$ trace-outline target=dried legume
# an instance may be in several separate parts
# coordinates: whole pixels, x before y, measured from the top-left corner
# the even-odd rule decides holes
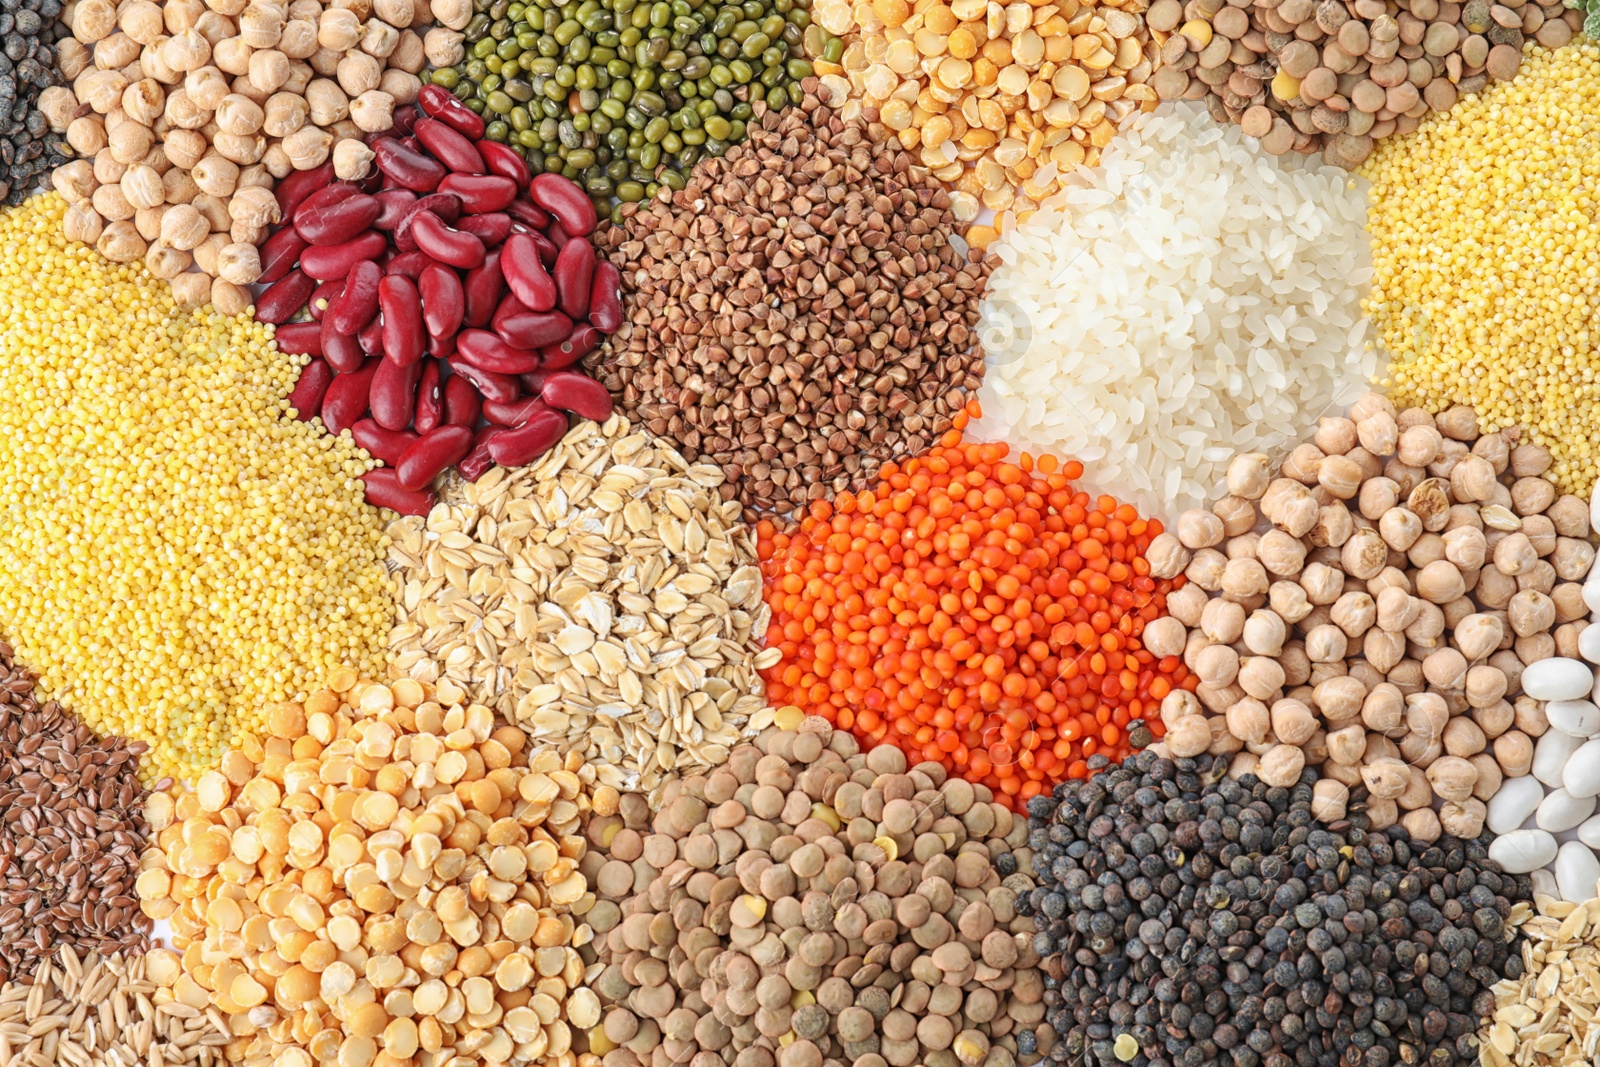
[[[1373,237],[1375,278],[1367,309],[1392,361],[1386,382],[1395,401],[1439,411],[1458,403],[1476,408],[1488,432],[1519,424],[1554,456],[1550,477],[1562,491],[1586,497],[1600,473],[1600,448],[1593,433],[1592,413],[1600,393],[1593,379],[1597,348],[1593,319],[1600,313],[1600,223],[1596,219],[1594,191],[1600,184],[1600,43],[1580,40],[1552,53],[1528,46],[1522,72],[1514,83],[1497,85],[1424,123],[1414,136],[1385,144],[1361,172],[1373,181],[1368,225]]]
[[[1525,39],[1556,49],[1569,41],[1580,20],[1564,11],[1561,0],[1503,5],[1487,0],[1405,0],[1393,9],[1376,0],[1308,0],[1238,7],[1216,0],[1181,7],[1180,0],[1156,0],[1151,19],[1173,28],[1186,19],[1164,48],[1164,64],[1153,81],[1163,100],[1202,96],[1216,121],[1238,123],[1270,153],[1321,153],[1325,163],[1355,170],[1371,155],[1374,143],[1394,134],[1410,134],[1429,113],[1449,111],[1460,95],[1477,93],[1492,81],[1507,81],[1518,73]]]
[[[754,716],[770,718],[757,671],[775,661],[778,653],[760,648],[768,623],[751,532],[738,521],[738,504],[721,499],[722,474],[715,466],[687,464],[679,454],[615,416],[600,425],[582,422],[535,465],[517,470],[495,469],[473,484],[446,483],[445,502],[426,517],[404,518],[391,527],[391,560],[400,578],[401,619],[391,634],[391,669],[428,681],[449,680],[527,731],[532,741],[582,751],[606,784],[657,793],[666,776],[718,766]]]
[[[806,79],[800,107],[762,115],[748,142],[696,168],[685,191],[625,210],[623,224],[602,230],[597,241],[621,273],[629,320],[587,363],[610,390],[624,414],[678,446],[690,460],[717,463],[729,477],[722,493],[743,503],[746,522],[775,512],[785,516],[833,492],[865,488],[886,459],[926,449],[979,383],[981,360],[973,330],[987,266],[961,242],[949,199],[896,143],[869,143],[864,126],[818,104],[816,80]]]
[[[1121,121],[1137,111],[1153,111],[1158,98],[1151,80],[1169,33],[1152,33],[1145,20],[1146,0],[1113,0],[1103,3],[990,3],[985,0],[874,0],[818,0],[815,13],[819,28],[812,32],[812,53],[837,59],[816,65],[824,87],[823,100],[850,116],[862,107],[876,137],[895,137],[940,179],[955,186],[958,218],[969,222],[981,208],[1028,210],[1055,190],[1077,165],[1095,166]],[[825,40],[823,30],[843,41]]]
[[[884,466],[878,486],[816,505],[792,536],[762,522],[758,542],[773,621],[767,640],[783,657],[767,674],[769,699],[821,715],[865,741],[891,743],[994,790],[1001,804],[1015,806],[1066,778],[1079,778],[1161,735],[1155,713],[1165,697],[1197,685],[1174,653],[1158,658],[1140,640],[1146,625],[1164,615],[1169,591],[1183,588],[1184,578],[1153,579],[1143,553],[1163,530],[1160,521],[1142,519],[1132,507],[1072,490],[1081,465],[1025,455],[1011,464],[1006,445],[963,443],[957,428],[927,455]]]
[[[757,100],[777,110],[799,99],[798,81],[812,73],[799,45],[810,20],[806,0],[747,0],[743,3],[616,0],[581,4],[575,0],[473,0],[464,29],[467,58],[427,76],[451,90],[488,121],[488,137],[511,145],[538,172],[565,174],[602,202],[614,196],[623,204],[653,197],[660,188],[683,189],[688,171],[702,158],[719,156],[744,138]]]
[[[149,947],[150,922],[133,906],[132,889],[147,834],[141,808],[145,793],[136,776],[138,758],[147,746],[118,738],[98,739],[56,702],[41,703],[33,697],[34,679],[15,663],[12,647],[0,640],[0,857],[7,858],[6,880],[0,884],[0,982],[31,982],[40,963],[59,952],[141,950]]]
[[[65,162],[72,153],[57,132],[51,132],[57,118],[63,115],[72,99],[71,91],[61,86],[56,54],[57,41],[69,34],[61,19],[62,0],[16,0],[0,12],[0,37],[5,41],[0,56],[0,133],[7,145],[0,153],[0,200],[11,207],[19,204],[36,189],[42,175]]]
[[[1060,1035],[1051,1062],[1191,1067],[1228,1061],[1241,1067],[1431,1064],[1464,1067],[1478,1059],[1474,1033],[1495,999],[1487,987],[1523,971],[1507,920],[1532,891],[1528,877],[1504,875],[1486,856],[1486,838],[1414,844],[1400,828],[1370,832],[1363,814],[1321,825],[1315,819],[1311,771],[1288,788],[1272,787],[1250,775],[1236,781],[1225,777],[1226,758],[1166,760],[1141,752],[1117,769],[1029,802],[1031,837],[1041,881],[1026,903],[1041,925],[1034,948],[1045,957],[1047,1021]]]
[[[216,6],[185,0],[75,0],[71,13],[72,40],[63,44],[60,60],[74,95],[52,117],[80,158],[56,171],[54,185],[73,205],[64,222],[70,237],[92,244],[115,263],[143,260],[153,275],[172,280],[178,305],[193,308],[210,302],[223,314],[238,314],[253,302],[248,287],[262,272],[256,248],[281,215],[271,189],[293,173],[323,170],[323,179],[365,177],[372,157],[362,138],[391,127],[396,107],[416,99],[424,60],[424,41],[413,28],[429,20],[429,5],[417,0],[364,0],[359,5],[307,0],[240,0]]]
[[[233,1059],[248,1065],[408,1063],[419,1054],[440,1063],[471,1055],[495,1063],[592,1067],[571,1053],[571,1035],[599,1021],[594,995],[581,987],[585,967],[576,949],[593,937],[583,917],[595,899],[578,867],[587,849],[581,826],[591,813],[615,814],[618,798],[579,757],[526,750],[526,737],[446,680],[434,688],[405,678],[390,685],[360,683],[354,671],[340,670],[304,702],[273,705],[263,740],[249,739],[186,792],[153,798],[148,813],[157,842],[146,855],[137,887],[145,914],[169,920],[184,972],[172,983],[175,999],[197,1010],[221,1009],[241,1046]],[[232,892],[248,883],[259,893]]]
[[[261,725],[261,705],[309,689],[314,678],[344,659],[381,669],[382,638],[394,610],[383,566],[381,517],[361,503],[360,475],[369,465],[355,448],[286,417],[284,400],[298,368],[273,347],[271,329],[243,316],[181,313],[167,288],[138,264],[116,265],[61,235],[64,201],[49,194],[0,216],[0,396],[0,499],[10,520],[0,550],[0,625],[24,662],[39,672],[41,695],[67,703],[96,732],[149,743],[144,776],[192,777]]]
[[[1173,696],[1162,706],[1167,751],[1178,756],[1233,754],[1233,774],[1252,772],[1272,785],[1290,787],[1305,767],[1318,770],[1316,814],[1329,821],[1343,817],[1351,791],[1364,788],[1370,827],[1380,830],[1399,820],[1414,841],[1432,841],[1442,833],[1477,838],[1485,824],[1486,806],[1503,782],[1529,774],[1533,737],[1546,732],[1540,702],[1524,694],[1524,671],[1574,645],[1587,612],[1581,584],[1594,557],[1586,504],[1561,496],[1541,475],[1550,462],[1545,449],[1520,444],[1514,431],[1482,435],[1473,411],[1456,407],[1436,417],[1369,393],[1343,417],[1323,418],[1313,441],[1299,445],[1278,465],[1259,452],[1233,457],[1226,496],[1210,511],[1188,511],[1148,554],[1153,576],[1187,575],[1190,585],[1167,599],[1171,616],[1146,630],[1147,646],[1182,656],[1201,681],[1196,693]],[[1257,534],[1258,516],[1271,526]]]
[[[850,735],[792,707],[779,710],[780,724],[733,750],[724,769],[671,782],[658,809],[637,795],[623,796],[618,815],[591,821],[584,870],[600,897],[588,917],[596,932],[593,987],[606,1009],[586,1044],[609,1067],[673,1064],[814,1067],[829,1063],[1008,1067],[1037,1063],[1054,1039],[1041,1023],[1043,982],[1031,949],[1034,925],[1019,905],[1034,888],[1026,821],[993,801],[988,788],[949,777],[938,763],[910,765],[901,750],[885,745],[863,752]]]

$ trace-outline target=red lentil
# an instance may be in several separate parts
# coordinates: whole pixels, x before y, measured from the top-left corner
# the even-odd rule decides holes
[[[1163,526],[1110,497],[1094,498],[1071,487],[1082,465],[1023,454],[1010,463],[1007,445],[964,442],[961,430],[979,412],[974,401],[936,447],[923,456],[883,467],[876,488],[814,503],[796,531],[780,532],[768,521],[758,526],[758,549],[773,617],[767,643],[782,650],[780,663],[766,672],[769,700],[823,716],[867,742],[895,743],[914,759],[937,760],[1014,807],[1066,778],[1085,778],[1096,754],[1119,760],[1128,753],[1136,720],[1160,737],[1159,703],[1172,688],[1198,686],[1177,656],[1156,660],[1139,642],[1145,624],[1165,614],[1165,596],[1185,579],[1154,580],[1142,553]]]

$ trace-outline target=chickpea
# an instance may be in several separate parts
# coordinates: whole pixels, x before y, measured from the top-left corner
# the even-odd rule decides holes
[[[1526,573],[1538,562],[1539,554],[1526,534],[1518,531],[1506,536],[1493,546],[1493,557],[1495,568],[1502,574],[1513,577]]]
[[[1352,639],[1361,638],[1376,622],[1376,606],[1372,597],[1364,591],[1351,590],[1342,594],[1332,606],[1330,620]]]
[[[1467,405],[1455,405],[1445,411],[1435,416],[1435,425],[1444,437],[1452,440],[1469,442],[1475,439],[1479,433],[1477,415],[1474,409]]]
[[[1395,507],[1386,512],[1378,521],[1378,531],[1386,545],[1395,550],[1404,552],[1410,549],[1423,532],[1423,521],[1413,512],[1407,508]]]
[[[1322,417],[1318,423],[1318,428],[1313,437],[1313,442],[1326,456],[1344,455],[1357,446],[1358,440],[1355,423],[1349,419],[1341,417]]]
[[[1222,522],[1217,516],[1201,509],[1189,509],[1178,517],[1175,528],[1177,538],[1183,546],[1192,550],[1213,547],[1222,542],[1223,538]]]
[[[428,64],[436,68],[443,66],[452,66],[460,62],[465,55],[464,36],[460,33],[438,25],[426,31],[423,41],[424,53]]]
[[[1383,476],[1394,482],[1400,496],[1407,497],[1427,477],[1427,471],[1421,468],[1412,467],[1403,463],[1397,458],[1391,458],[1384,465]]]
[[[108,260],[118,263],[126,263],[135,261],[143,257],[147,248],[146,242],[138,233],[132,222],[126,218],[109,223],[105,226],[96,245],[97,250]]]
[[[1296,785],[1305,766],[1305,755],[1298,747],[1285,744],[1280,744],[1273,747],[1260,757],[1255,773],[1264,782],[1270,786],[1286,788]]]
[[[1486,704],[1473,704],[1468,714],[1490,741],[1514,726],[1514,709],[1503,697]],[[1480,672],[1494,669],[1481,666],[1470,669],[1467,686],[1470,702],[1475,687],[1492,692],[1495,684],[1486,680]],[[1504,678],[1501,674],[1499,689],[1504,692]]]
[[[1409,768],[1398,759],[1391,757],[1382,757],[1377,759],[1370,759],[1361,770],[1362,779],[1371,795],[1379,799],[1392,799],[1399,796],[1405,789],[1409,779]]]
[[[1355,528],[1353,518],[1349,510],[1343,502],[1337,500],[1319,508],[1317,523],[1308,534],[1306,539],[1313,547],[1341,547],[1349,539]]]
[[[1325,777],[1314,785],[1311,810],[1314,817],[1324,822],[1333,822],[1346,818],[1349,790],[1346,784]]]
[[[1258,515],[1253,502],[1241,497],[1230,495],[1220,498],[1212,508],[1212,513],[1222,522],[1224,535],[1231,537],[1241,535],[1251,530],[1257,525]]]
[[[1395,451],[1398,439],[1398,429],[1392,414],[1378,413],[1368,417],[1355,419],[1358,439],[1360,445],[1375,456],[1385,457],[1392,455]],[[1352,416],[1356,415],[1353,408]]]
[[[1416,424],[1404,429],[1398,438],[1396,455],[1402,462],[1415,467],[1426,467],[1437,457],[1443,445],[1443,435],[1432,425],[1431,417],[1428,424]]]
[[[1371,529],[1356,529],[1341,550],[1341,562],[1345,573],[1352,577],[1366,579],[1376,576],[1388,562],[1388,548],[1378,531]]]
[[[421,82],[417,75],[397,68],[394,63],[395,58],[391,57],[390,64],[381,77],[378,91],[389,97],[393,105],[404,105],[414,103],[420,94]]]
[[[1510,443],[1504,433],[1482,435],[1472,446],[1472,454],[1489,462],[1496,477],[1508,468],[1510,456]]]
[[[1546,511],[1546,517],[1550,519],[1557,533],[1563,537],[1586,539],[1590,535],[1589,506],[1578,497],[1563,493]]]
[[[1428,475],[1442,479],[1448,479],[1458,463],[1470,453],[1469,447],[1459,441],[1445,440],[1442,444],[1436,457],[1426,468]]]
[[[1536,634],[1543,634],[1554,625],[1556,612],[1554,602],[1543,593],[1530,589],[1526,589],[1514,594],[1507,608],[1508,617],[1512,630],[1520,637],[1526,638]]]

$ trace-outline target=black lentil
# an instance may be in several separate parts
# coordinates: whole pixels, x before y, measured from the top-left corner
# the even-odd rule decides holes
[[[72,154],[61,135],[51,131],[48,121],[37,105],[42,90],[61,83],[54,45],[71,33],[61,20],[61,0],[0,0],[0,37],[5,42],[0,54],[0,200],[14,207],[32,194],[50,171],[68,161]]]
[[[1046,1020],[1060,1037],[1045,1062],[1143,1067],[1200,1067],[1226,1061],[1241,1067],[1449,1067],[1477,1062],[1476,1024],[1493,1009],[1492,984],[1522,971],[1506,920],[1513,901],[1532,896],[1529,877],[1504,875],[1487,857],[1488,835],[1468,842],[1445,836],[1433,844],[1413,843],[1401,827],[1369,832],[1358,789],[1348,819],[1323,826],[1310,813],[1315,771],[1307,771],[1293,788],[1270,787],[1252,775],[1229,779],[1227,757],[1171,760],[1140,752],[1102,775],[1065,783],[1027,805],[1039,885],[1018,904],[1038,920],[1032,946],[1044,958]]]

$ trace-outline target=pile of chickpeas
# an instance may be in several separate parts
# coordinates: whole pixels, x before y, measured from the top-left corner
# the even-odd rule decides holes
[[[1432,842],[1443,832],[1470,839],[1482,830],[1486,804],[1504,777],[1527,772],[1543,713],[1539,703],[1520,695],[1524,667],[1555,655],[1575,655],[1585,609],[1581,583],[1593,560],[1588,507],[1576,497],[1560,495],[1546,477],[1550,454],[1511,431],[1481,435],[1472,409],[1458,406],[1436,416],[1418,407],[1398,411],[1376,393],[1354,404],[1349,417],[1323,418],[1312,441],[1298,446],[1276,468],[1259,452],[1236,456],[1227,472],[1227,493],[1209,510],[1187,511],[1147,554],[1155,577],[1187,576],[1189,585],[1168,595],[1169,617],[1147,625],[1143,640],[1155,656],[1181,656],[1203,681],[1196,693],[1173,692],[1162,705],[1166,748],[1173,756],[1234,753],[1233,774],[1254,773],[1273,785],[1292,786],[1308,764],[1318,768],[1317,813],[1325,821],[1343,817],[1351,788],[1364,785],[1375,827],[1401,822],[1415,838]]]
[[[391,128],[394,107],[415,100],[425,59],[425,42],[414,27],[431,17],[428,4],[405,0],[277,0],[136,0],[118,5],[109,0],[78,0],[63,11],[74,35],[59,47],[59,63],[72,88],[56,87],[41,97],[41,109],[81,158],[54,171],[54,186],[71,204],[64,224],[69,238],[91,244],[114,263],[142,259],[155,277],[171,280],[175,299],[184,307],[211,303],[224,314],[236,314],[252,304],[248,287],[262,272],[257,247],[281,214],[271,191],[276,179],[332,161],[339,178],[366,176],[373,156],[361,137]]]

